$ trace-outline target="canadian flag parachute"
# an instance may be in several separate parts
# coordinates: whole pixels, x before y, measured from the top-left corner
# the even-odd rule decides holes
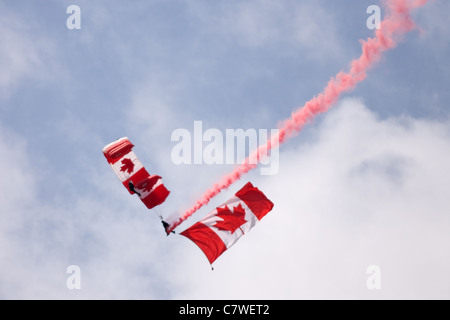
[[[163,203],[170,193],[163,184],[160,176],[156,175],[150,175],[132,150],[134,146],[127,137],[123,137],[112,143],[111,143],[104,147],[103,152],[108,162],[127,190],[132,194],[137,194],[148,209],[150,209]]]
[[[234,195],[235,196],[211,212],[203,219],[187,229],[180,234],[192,240],[204,253],[211,264],[225,251],[231,247],[240,237],[246,233],[273,208],[273,203],[257,188],[249,182]]]

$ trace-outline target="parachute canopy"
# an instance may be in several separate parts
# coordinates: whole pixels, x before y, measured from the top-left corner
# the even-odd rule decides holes
[[[130,194],[137,194],[148,209],[150,209],[163,203],[169,195],[170,191],[166,189],[160,176],[156,175],[150,175],[132,150],[134,146],[127,137],[123,137],[109,144],[103,148],[104,155],[116,174]]]
[[[225,251],[235,244],[239,238],[245,234],[273,208],[274,204],[267,198],[263,192],[248,182],[245,186],[238,191],[233,197],[223,204],[212,211],[203,219],[182,232],[181,234],[195,243],[204,253],[211,264]]]

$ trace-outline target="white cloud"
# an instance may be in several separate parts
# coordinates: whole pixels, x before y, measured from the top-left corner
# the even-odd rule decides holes
[[[4,169],[0,185],[0,298],[308,298],[394,298],[449,297],[448,218],[448,161],[450,153],[448,123],[399,118],[380,120],[359,101],[347,100],[323,117],[317,127],[309,126],[307,130],[314,132],[314,139],[294,150],[295,138],[282,148],[280,174],[269,177],[257,177],[254,172],[244,177],[262,189],[275,203],[275,210],[217,261],[213,273],[200,250],[188,240],[177,235],[165,236],[158,219],[137,200],[126,193],[102,157],[100,146],[95,156],[91,156],[103,138],[97,128],[91,128],[77,109],[62,113],[55,131],[61,140],[74,145],[89,145],[88,152],[77,156],[76,167],[58,171],[70,187],[70,191],[51,188],[53,168],[39,169],[27,149],[27,139],[0,127],[0,167]],[[130,102],[125,111],[106,110],[127,117],[114,123],[136,143],[137,153],[148,168],[157,170],[173,193],[161,211],[167,214],[185,204],[190,205],[196,192],[204,191],[227,167],[175,166],[170,162],[170,133],[174,128],[190,126],[198,111],[188,95],[190,76],[177,75],[177,64],[172,66],[163,59],[145,59],[145,54],[136,60],[126,74],[136,76],[133,69],[150,75],[148,82],[135,87],[141,77],[130,79]],[[339,31],[331,13],[315,4],[307,5],[292,1],[278,3],[260,0],[222,4],[213,9],[190,1],[189,7],[200,20],[185,19],[196,24],[189,32],[196,32],[186,55],[194,66],[185,70],[190,71],[207,59],[196,55],[203,50],[204,31],[224,42],[224,52],[236,44],[260,50],[283,44],[295,51],[305,48],[317,58],[334,57],[340,52]],[[8,94],[26,79],[51,76],[53,69],[46,69],[56,52],[48,36],[33,31],[24,18],[2,9],[0,43],[9,49],[0,51],[0,94]],[[105,30],[107,41],[126,58],[136,58],[136,48],[152,53],[152,46],[142,46],[143,36],[127,30],[126,25],[141,30],[142,24],[114,24],[116,15],[121,15],[121,8],[112,7],[113,14],[100,4],[87,11],[80,36],[88,44],[97,44]],[[78,264],[82,270],[81,291],[70,291],[65,287],[66,267],[71,264]],[[373,264],[380,265],[382,291],[369,291],[366,287],[366,268]],[[213,82],[217,75],[209,77],[210,65],[205,63],[195,81]],[[157,46],[157,56],[164,56],[167,43],[161,43],[156,36],[146,43]],[[242,184],[238,183],[212,201],[210,207],[223,201]],[[41,197],[43,184],[55,197]],[[203,90],[201,94],[216,100],[216,93]],[[74,183],[71,178],[76,173],[87,178]],[[128,42],[128,34],[136,36],[137,47]],[[63,99],[74,90],[68,87],[62,91]],[[51,162],[54,155],[36,154]],[[203,211],[188,221],[193,222],[207,212]],[[220,57],[229,52],[208,53]],[[62,29],[66,15],[62,9]],[[169,43],[178,39],[168,36]]]
[[[215,270],[211,272],[206,259],[198,248],[188,240],[178,235],[165,236],[157,218],[147,211],[140,202],[126,194],[119,183],[108,183],[116,178],[107,166],[93,171],[92,182],[98,192],[91,195],[80,194],[63,195],[62,203],[40,201],[35,191],[40,183],[30,168],[25,140],[2,130],[0,146],[9,153],[1,159],[1,166],[9,168],[7,178],[0,183],[2,213],[0,230],[2,267],[0,274],[1,296],[7,298],[204,298],[269,298],[448,298],[449,236],[450,219],[447,212],[449,205],[448,183],[450,176],[447,161],[450,155],[449,124],[408,118],[379,119],[358,100],[346,100],[325,116],[315,129],[310,143],[282,151],[279,175],[269,177],[245,176],[243,182],[250,180],[268,195],[275,204],[274,210],[215,263]],[[68,290],[65,285],[67,265],[78,264],[82,270],[81,290]],[[382,290],[369,291],[366,287],[366,268],[371,265],[380,265]],[[238,183],[216,198],[211,206],[221,202],[239,187]],[[211,177],[199,174],[196,178],[206,185]],[[179,190],[186,189],[186,185],[177,181],[172,187]],[[31,193],[16,192],[31,189]]]
[[[407,118],[379,119],[358,100],[346,100],[328,114],[317,129],[316,139],[308,144],[281,154],[280,173],[275,177],[254,179],[254,184],[264,191],[275,204],[274,210],[255,228],[216,262],[214,272],[207,272],[207,262],[196,245],[186,246],[183,258],[187,262],[175,280],[181,289],[178,298],[249,298],[253,299],[340,298],[448,298],[449,277],[447,271],[450,264],[449,250],[450,204],[448,186],[450,171],[447,164],[450,154],[450,149],[448,124]],[[371,265],[379,265],[381,269],[381,290],[368,290],[366,269]]]
[[[23,223],[27,216],[30,201],[36,197],[36,182],[27,158],[27,145],[26,141],[9,130],[0,126],[0,148],[2,152],[0,159],[0,166],[2,169],[2,177],[0,180],[0,206],[1,210],[0,217],[0,261],[2,261],[0,268],[0,280],[1,286],[0,297],[7,297],[7,290],[15,286],[27,285],[25,284],[13,283],[15,279],[20,279],[23,275],[22,271],[25,267],[19,257],[22,253],[17,245],[20,241],[17,235],[18,230],[22,228]]]
[[[327,7],[315,2],[301,3],[297,1],[285,1],[254,0],[242,2],[231,2],[214,9],[221,11],[217,12],[197,3],[190,3],[191,12],[208,25],[206,32],[214,31],[220,34],[231,36],[241,45],[256,48],[267,46],[276,46],[289,44],[295,55],[301,55],[316,59],[334,59],[342,53],[342,48],[339,42],[338,26],[332,14]],[[286,54],[287,47],[283,46],[282,53]]]
[[[447,31],[446,17],[445,13],[450,9],[450,4],[447,2],[434,1],[429,3],[420,10],[415,13],[417,24],[423,40],[427,41],[428,48],[434,49],[437,55],[444,55],[448,48],[448,44],[450,39],[449,33]]]

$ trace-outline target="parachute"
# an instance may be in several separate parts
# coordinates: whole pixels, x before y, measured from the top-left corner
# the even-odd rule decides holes
[[[253,186],[250,181],[244,186],[232,198],[215,209],[203,219],[187,229],[180,234],[186,237],[195,243],[204,253],[211,264],[225,251],[235,244],[239,238],[245,234],[252,228],[269,212],[271,211],[274,205],[265,195],[262,191]]]
[[[103,149],[103,153],[111,167],[130,194],[137,194],[138,196],[148,209],[151,209],[163,203],[171,192],[163,185],[161,176],[155,175],[150,175],[132,150],[134,146],[127,137],[123,137],[107,145]]]

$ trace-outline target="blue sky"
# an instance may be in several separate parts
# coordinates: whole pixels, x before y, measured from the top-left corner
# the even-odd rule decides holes
[[[95,298],[171,299],[234,298],[449,298],[449,193],[448,189],[450,145],[449,140],[450,35],[446,21],[450,3],[434,0],[412,14],[419,28],[409,34],[369,72],[368,78],[344,96],[329,113],[321,115],[280,149],[280,170],[275,176],[261,176],[255,170],[179,227],[182,231],[251,180],[275,203],[275,208],[256,228],[216,262],[214,273],[196,246],[178,235],[166,237],[156,216],[123,189],[101,153],[103,146],[125,135],[136,145],[135,152],[150,171],[161,175],[173,194],[159,210],[165,217],[190,206],[198,196],[233,167],[229,165],[174,165],[169,157],[174,144],[169,137],[176,128],[193,129],[194,120],[202,120],[204,128],[239,128],[270,129],[322,90],[329,79],[360,55],[360,40],[374,35],[366,26],[367,7],[380,1],[295,1],[291,0],[203,1],[40,1],[0,1],[0,145],[3,176],[0,180],[0,298],[12,298]],[[82,270],[82,290],[70,290],[65,286],[67,266],[75,264]],[[382,274],[382,290],[366,289],[366,267],[379,264]],[[81,30],[68,30],[66,8],[73,3],[81,8]]]

